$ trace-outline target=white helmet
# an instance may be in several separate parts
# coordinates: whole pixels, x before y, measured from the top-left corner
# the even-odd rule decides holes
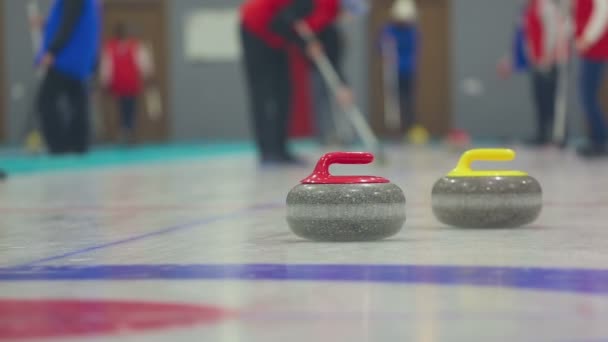
[[[394,20],[403,21],[416,21],[418,13],[416,5],[414,0],[396,0],[393,5],[391,12],[391,15]]]

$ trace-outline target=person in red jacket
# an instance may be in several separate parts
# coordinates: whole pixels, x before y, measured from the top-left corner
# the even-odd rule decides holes
[[[102,83],[117,100],[121,118],[122,139],[128,143],[134,143],[136,139],[137,102],[143,91],[145,80],[150,77],[153,71],[153,62],[149,51],[141,41],[129,35],[127,27],[124,23],[119,23],[115,28],[113,38],[106,42],[102,56],[100,76]]]
[[[576,46],[581,57],[580,88],[582,103],[587,117],[590,139],[588,144],[579,148],[579,154],[586,157],[608,156],[608,132],[604,114],[601,108],[599,93],[601,88],[608,59],[608,0],[575,0]]]
[[[554,123],[558,78],[558,67],[559,63],[565,62],[567,57],[566,51],[568,34],[568,28],[566,16],[561,13],[558,3],[554,0],[528,0],[524,6],[517,38],[521,40],[516,42],[522,46],[515,45],[519,49],[523,56],[518,56],[520,60],[504,58],[499,67],[499,72],[505,79],[517,67],[511,63],[521,62],[521,58],[525,60],[527,69],[531,75],[531,82],[537,122],[536,129],[536,136],[529,142],[533,145],[544,145],[551,142]]]
[[[298,34],[306,24],[304,20],[329,3],[340,0],[248,0],[241,6],[241,37],[247,85],[249,90],[250,106],[255,138],[262,164],[272,163],[285,164],[300,163],[288,150],[287,143],[291,88],[287,47],[291,44],[295,44],[302,48],[309,56],[318,56],[324,53],[321,44],[315,39],[305,39]],[[321,30],[337,19],[337,11],[336,14],[326,16],[317,23],[312,31]]]

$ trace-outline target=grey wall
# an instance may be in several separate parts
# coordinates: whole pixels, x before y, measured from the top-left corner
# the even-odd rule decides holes
[[[16,142],[23,131],[27,115],[31,111],[34,95],[38,84],[33,71],[34,53],[29,32],[29,24],[25,7],[26,1],[20,0],[0,0],[4,8],[4,17],[1,22],[5,27],[5,45],[4,49],[5,57],[5,84],[7,93],[5,97],[7,107],[5,112],[8,122],[7,126],[8,130],[7,135],[9,142]],[[40,1],[42,6],[48,5],[49,1]]]
[[[454,125],[459,128],[468,129],[472,135],[482,137],[530,137],[534,132],[534,117],[529,78],[527,74],[516,75],[508,81],[501,81],[496,74],[496,63],[507,51],[510,47],[516,17],[521,9],[521,1],[489,0],[456,0],[452,2],[452,97]],[[576,103],[571,101],[571,114],[574,131],[580,132],[581,122]],[[481,86],[481,93],[477,94],[466,89],[471,80]],[[577,101],[574,95],[572,100]]]
[[[345,60],[345,72],[350,84],[353,88],[358,104],[364,109],[367,115],[371,115],[370,111],[369,90],[369,77],[368,66],[370,62],[368,51],[368,32],[367,27],[368,23],[365,18],[355,18],[341,24],[345,36],[347,47],[347,54]]]
[[[241,139],[249,136],[249,122],[246,108],[247,102],[240,63],[201,63],[193,64],[187,61],[184,55],[183,26],[186,15],[195,9],[236,7],[240,5],[241,0],[179,0],[170,2],[170,32],[172,51],[172,59],[170,69],[172,82],[170,86],[171,92],[172,137],[177,140],[208,139]]]

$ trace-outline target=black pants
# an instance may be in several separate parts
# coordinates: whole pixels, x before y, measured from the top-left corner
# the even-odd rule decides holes
[[[532,73],[532,80],[534,101],[536,109],[537,125],[536,140],[541,143],[546,143],[551,140],[555,114],[555,108],[558,77],[558,72],[556,67],[554,67],[546,71],[534,70]]]
[[[284,49],[273,49],[242,27],[241,32],[244,60],[249,97],[252,123],[257,146],[262,159],[286,157],[288,154],[287,149],[288,127],[289,123],[291,88],[288,55]]]
[[[137,102],[137,96],[119,96],[118,99],[118,104],[120,112],[121,118],[121,122],[123,131],[131,134],[134,133],[136,126]]]
[[[409,129],[414,125],[416,120],[415,113],[415,105],[414,101],[415,95],[415,75],[399,75],[398,85],[399,87],[399,102],[401,118],[402,131],[405,132]]]
[[[48,70],[40,89],[38,101],[42,132],[46,141],[50,154],[80,153],[86,153],[89,147],[89,112],[87,86],[85,82],[70,77],[52,68]]]

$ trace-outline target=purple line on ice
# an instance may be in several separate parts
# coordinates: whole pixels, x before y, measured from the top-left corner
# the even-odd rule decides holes
[[[150,238],[169,234],[177,232],[200,227],[222,221],[240,218],[251,214],[255,212],[281,208],[284,204],[274,203],[267,203],[265,204],[255,205],[230,214],[213,216],[198,220],[165,228],[147,233],[126,238],[119,240],[96,245],[36,260],[16,265],[15,268],[24,267],[31,267],[35,265],[42,264],[96,251],[114,247]]]
[[[594,269],[525,268],[511,267],[435,266],[401,265],[318,265],[296,264],[243,264],[209,265],[109,265],[78,267],[25,267],[0,269],[0,281],[86,281],[179,280],[234,280],[257,281],[265,280],[278,281],[310,281],[370,283],[417,284],[428,284],[446,286],[472,286],[551,291],[601,295],[608,295],[608,270]]]

